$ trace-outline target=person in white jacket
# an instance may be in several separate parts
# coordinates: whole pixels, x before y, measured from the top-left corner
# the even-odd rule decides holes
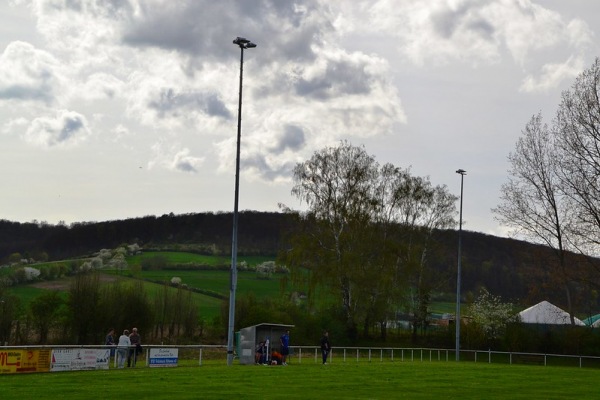
[[[119,339],[117,348],[118,352],[118,368],[124,368],[125,361],[128,357],[128,354],[131,343],[129,336],[129,330],[125,329]]]

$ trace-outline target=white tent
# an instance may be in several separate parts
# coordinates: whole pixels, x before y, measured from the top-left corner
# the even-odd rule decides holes
[[[518,315],[523,323],[543,324],[566,325],[571,323],[569,314],[563,310],[547,301],[543,301],[520,312]],[[583,322],[577,318],[574,317],[575,325],[580,326],[586,326]]]

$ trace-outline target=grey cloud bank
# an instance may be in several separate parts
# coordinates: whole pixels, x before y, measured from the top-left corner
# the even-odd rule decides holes
[[[494,221],[490,209],[496,206],[498,191],[506,176],[506,158],[529,117],[541,110],[550,119],[562,91],[600,52],[593,39],[600,24],[600,6],[589,2],[471,0],[455,1],[370,0],[365,2],[283,1],[91,1],[58,3],[48,0],[20,0],[0,6],[0,18],[20,17],[25,23],[0,32],[0,113],[0,141],[11,155],[0,161],[2,170],[10,170],[17,158],[52,160],[56,180],[40,180],[41,171],[33,166],[0,178],[1,185],[12,188],[10,195],[0,199],[1,219],[80,222],[176,212],[229,211],[233,190],[239,68],[239,50],[230,42],[237,36],[246,36],[259,45],[245,53],[240,209],[274,210],[279,202],[302,208],[290,195],[292,167],[322,147],[346,140],[365,147],[380,163],[391,162],[459,190],[454,170],[465,168],[465,228],[503,236],[507,232]],[[23,201],[35,187],[40,199],[54,199],[32,206]],[[74,187],[71,182],[83,180],[91,173],[99,186]],[[81,158],[87,166],[79,170],[72,164]]]

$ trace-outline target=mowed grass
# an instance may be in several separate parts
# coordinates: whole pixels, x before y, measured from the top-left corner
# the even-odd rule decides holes
[[[139,277],[168,283],[175,276],[180,277],[187,286],[215,292],[225,297],[229,296],[230,270],[168,270],[141,271]],[[144,258],[162,257],[168,264],[196,264],[212,266],[230,265],[231,260],[230,256],[209,256],[186,252],[169,251],[171,252],[145,252],[138,255],[126,257],[130,266],[140,264]],[[280,293],[280,275],[274,275],[271,280],[258,279],[255,272],[247,271],[238,271],[238,278],[237,295],[253,293],[258,297],[277,297]],[[64,277],[53,281],[39,282],[35,284],[20,285],[10,288],[10,292],[18,296],[21,300],[21,305],[25,310],[32,299],[38,296],[47,290],[59,290],[65,294],[73,277]],[[198,305],[201,318],[208,320],[220,315],[223,300],[200,293],[191,293]],[[274,257],[254,256],[238,256],[238,262],[245,261],[249,266],[254,266],[266,261],[272,261]],[[163,290],[162,285],[148,282],[144,282],[144,287],[151,298]],[[104,272],[119,280],[130,280],[130,277],[120,276],[118,271],[105,270]],[[67,265],[69,260],[57,262],[34,264],[33,267],[38,268],[47,267],[52,264],[62,264]],[[173,287],[168,290],[175,291]]]
[[[153,271],[144,271],[140,273],[141,277],[157,281],[170,282],[171,278],[177,277],[181,278],[182,283],[190,287],[214,291],[224,296],[228,296],[230,287],[230,271],[224,271],[202,270],[197,271],[167,270],[157,270]],[[259,279],[255,271],[238,271],[237,278],[237,293],[240,295],[248,293],[254,293],[258,298],[278,296],[280,292],[280,279],[283,275],[279,274],[275,274],[269,279]]]
[[[134,369],[6,375],[0,376],[0,386],[3,399],[45,398],[80,399],[130,398],[141,399],[370,399],[588,399],[599,398],[596,383],[598,371],[594,369],[487,364],[483,363],[425,362],[376,362],[370,363],[336,362],[324,366],[313,363],[292,364],[288,366],[241,366],[236,363],[229,367],[223,362],[212,362],[196,367],[154,368],[138,367]]]
[[[168,251],[156,252],[148,251],[132,256],[128,256],[127,260],[130,265],[141,264],[142,260],[157,257],[163,258],[170,264],[185,264],[190,263],[213,266],[224,265],[231,265],[231,255],[220,256],[204,255],[194,253],[184,252]],[[266,261],[272,261],[274,257],[256,256],[240,256],[237,257],[237,264],[245,261],[249,265],[253,266]]]

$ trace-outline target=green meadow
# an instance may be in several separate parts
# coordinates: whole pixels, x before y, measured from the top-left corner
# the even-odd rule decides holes
[[[231,256],[223,256],[203,255],[189,252],[167,251],[149,251],[127,257],[127,261],[131,265],[141,264],[144,259],[150,259],[154,257],[159,257],[170,264],[184,264],[191,263],[210,266],[229,265],[231,264]],[[237,258],[237,264],[244,262],[251,266],[254,266],[266,261],[272,261],[275,257],[255,256],[243,256],[239,255]]]
[[[288,366],[225,365],[224,361],[212,361],[197,367],[149,368],[139,366],[134,369],[26,374],[0,376],[0,386],[3,399],[58,398],[62,400],[77,399],[133,398],[138,399],[376,399],[568,399],[574,398],[587,399],[599,398],[596,384],[597,369],[509,365],[462,362],[412,362],[334,363],[323,366],[315,363],[292,364]]]
[[[139,278],[145,279],[144,288],[151,296],[162,290],[162,285],[153,282],[160,282],[169,283],[173,277],[179,277],[182,283],[189,287],[213,292],[224,297],[229,297],[230,273],[228,269],[215,268],[231,263],[230,257],[201,255],[193,253],[169,251],[157,252],[150,251],[137,255],[127,257],[128,265],[133,266],[139,266],[143,260],[159,257],[166,262],[169,268],[138,271],[135,279],[127,271],[123,276],[120,271],[112,270],[102,270],[101,274],[112,277],[112,280],[130,281]],[[282,274],[273,274],[270,279],[260,279],[255,271],[238,270],[237,297],[251,293],[258,298],[276,298],[282,295],[280,281]],[[57,280],[16,286],[9,289],[19,297],[24,307],[34,298],[49,289],[59,290],[65,292],[65,297],[72,277],[64,277]],[[216,297],[200,293],[191,293],[198,305],[201,317],[205,320],[209,320],[220,314],[222,300]],[[239,256],[238,262],[244,261],[250,266],[255,266],[266,261],[272,261],[275,257],[251,256]],[[432,312],[454,312],[455,303],[436,303],[432,305]],[[206,265],[207,269],[170,269],[175,265],[186,265],[184,264]],[[47,267],[52,264],[58,264],[67,265],[70,261],[66,260],[55,263],[43,263],[31,266],[38,268]]]
[[[126,281],[133,281],[138,278],[147,279],[154,281],[143,281],[144,288],[151,297],[164,289],[162,285],[153,282],[169,283],[173,277],[181,277],[182,283],[190,287],[213,292],[225,298],[229,297],[230,273],[229,269],[190,269],[176,270],[168,268],[156,270],[142,271],[136,274],[136,278],[131,277],[129,273],[122,275],[120,271],[112,270],[102,270],[101,274],[106,277],[100,279],[107,282],[117,280]],[[216,267],[230,264],[230,257],[201,255],[187,252],[145,252],[138,255],[126,257],[130,266],[138,265],[146,258],[161,257],[169,265],[179,265],[192,264]],[[269,297],[274,298],[280,296],[280,274],[274,274],[271,279],[259,279],[255,271],[238,271],[238,283],[236,293],[238,297],[252,292],[258,298]],[[60,290],[65,296],[73,277],[63,277],[55,280],[15,286],[10,288],[10,292],[18,296],[23,307],[27,307],[30,301],[41,294],[46,290]],[[222,299],[193,291],[192,295],[198,305],[200,314],[203,319],[209,320],[221,314]],[[274,257],[250,256],[239,256],[238,262],[244,261],[250,266],[255,266],[266,261],[272,261]],[[56,263],[42,263],[31,266],[37,268],[46,268],[53,264],[60,264],[67,265],[69,260]],[[174,291],[176,288],[168,288]]]

